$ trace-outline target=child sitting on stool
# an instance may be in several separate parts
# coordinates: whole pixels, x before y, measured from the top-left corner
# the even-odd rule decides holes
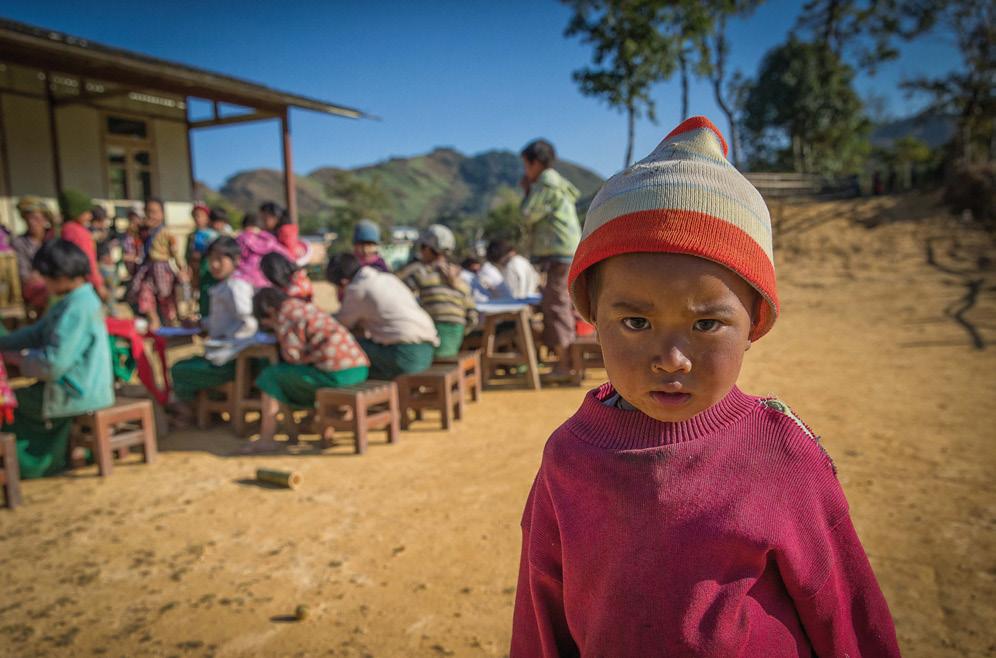
[[[276,417],[281,405],[301,409],[313,409],[317,390],[321,388],[335,388],[357,384],[367,380],[370,362],[351,333],[331,316],[312,304],[289,296],[276,288],[263,288],[256,293],[253,300],[253,312],[260,325],[275,332],[282,362],[266,366],[255,381],[262,394],[260,438],[248,447],[248,452],[264,452],[280,447],[273,439],[276,429]]]
[[[338,321],[357,335],[359,344],[370,359],[370,379],[389,380],[401,375],[422,372],[431,366],[434,349],[439,340],[432,319],[419,305],[411,291],[394,275],[380,271],[371,266],[363,266],[353,253],[337,255],[329,262],[326,275],[328,280],[344,292],[341,307],[335,316]]]
[[[257,323],[252,312],[253,289],[252,284],[235,275],[242,249],[235,239],[226,236],[218,238],[207,248],[206,256],[210,273],[217,282],[210,290],[210,313],[203,322],[209,339],[219,342],[227,342],[254,337],[257,330]],[[176,402],[172,406],[176,423],[181,426],[188,424],[192,417],[190,405],[199,391],[216,387],[234,380],[236,372],[235,357],[238,353],[231,350],[213,350],[209,349],[205,355],[185,359],[174,364],[171,371]]]
[[[44,279],[51,300],[58,299],[37,322],[0,338],[0,349],[7,364],[19,367],[21,375],[39,380],[34,385],[16,391],[17,406],[14,422],[3,428],[16,436],[17,452],[22,478],[34,478],[57,474],[65,469],[69,438],[73,417],[114,405],[114,397],[109,340],[100,299],[87,279],[90,267],[88,256],[74,244],[65,240],[53,240],[41,246],[32,261],[32,266]]]
[[[397,272],[397,276],[417,295],[420,304],[432,318],[439,336],[439,344],[435,351],[434,357],[451,357],[458,354],[468,327],[472,329],[477,325],[478,313],[470,288],[460,275],[460,268],[447,259],[455,247],[455,238],[449,228],[439,224],[433,224],[424,230],[418,239],[417,244],[419,261],[410,264]]]

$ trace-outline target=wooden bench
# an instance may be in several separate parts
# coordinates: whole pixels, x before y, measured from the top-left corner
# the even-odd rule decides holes
[[[133,446],[140,446],[143,450],[145,463],[153,464],[157,456],[157,443],[152,400],[119,398],[113,406],[80,416],[75,419],[71,448],[72,452],[81,447],[89,447],[93,452],[101,477],[107,477],[113,473],[113,456],[123,458]]]
[[[5,505],[12,510],[22,504],[20,485],[20,474],[16,448],[16,440],[14,434],[4,433],[0,435],[0,460],[4,464],[0,474],[0,484],[3,488]]]
[[[353,386],[338,388],[320,388],[316,393],[316,409],[315,426],[325,441],[331,441],[335,430],[350,430],[354,432],[356,454],[366,453],[369,430],[386,429],[388,443],[394,444],[399,440],[400,428],[399,397],[397,383],[390,381],[369,380]]]
[[[464,394],[475,402],[479,400],[483,384],[481,350],[460,351],[456,356],[439,358],[433,363],[442,364],[455,364],[459,367],[464,389]]]
[[[590,336],[577,339],[570,347],[570,353],[571,363],[574,370],[574,383],[579,386],[583,383],[586,368],[604,368],[604,362],[602,354],[602,349],[595,336]]]
[[[420,373],[400,375],[396,380],[399,391],[401,418],[401,429],[408,429],[411,421],[408,412],[414,409],[417,418],[421,418],[421,412],[426,409],[440,410],[441,415],[442,429],[449,429],[453,418],[459,420],[463,417],[464,397],[464,387],[460,369],[456,363],[434,365]]]

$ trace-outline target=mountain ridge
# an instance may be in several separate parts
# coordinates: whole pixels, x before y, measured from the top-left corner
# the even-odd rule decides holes
[[[490,210],[507,203],[517,203],[521,198],[518,182],[523,173],[520,156],[512,151],[493,149],[468,156],[451,147],[441,145],[426,153],[407,157],[394,156],[375,163],[351,168],[323,166],[296,177],[298,212],[303,223],[325,225],[339,207],[351,205],[375,204],[387,224],[422,226],[452,216],[484,216]],[[260,168],[240,171],[229,176],[217,191],[198,181],[198,195],[210,202],[224,201],[241,212],[253,210],[266,200],[282,200],[284,196],[282,172],[274,169]],[[585,209],[604,180],[596,173],[570,161],[559,160],[555,166],[560,173],[577,186],[581,193],[580,207]]]

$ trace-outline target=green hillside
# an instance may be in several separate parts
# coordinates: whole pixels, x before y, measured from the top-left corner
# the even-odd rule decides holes
[[[353,208],[357,213],[376,215],[384,224],[424,226],[445,217],[482,217],[494,208],[521,199],[518,182],[522,174],[521,159],[511,151],[489,151],[473,156],[466,156],[450,148],[438,148],[427,154],[406,158],[393,158],[373,165],[351,169],[324,167],[297,178],[298,209],[302,224],[307,229],[326,228],[335,224],[343,208]],[[279,171],[266,169],[238,172],[226,181],[217,194],[239,210],[255,209],[264,200],[283,200],[283,182]],[[570,162],[558,162],[557,169],[578,187],[582,195],[580,206],[584,210],[603,181],[596,173]],[[213,193],[205,188],[205,194],[214,197]]]

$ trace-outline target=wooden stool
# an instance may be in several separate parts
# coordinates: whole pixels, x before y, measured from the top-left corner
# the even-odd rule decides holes
[[[234,398],[234,383],[230,382],[221,386],[210,389],[201,390],[197,393],[196,404],[196,423],[198,428],[203,430],[209,426],[212,415],[218,415],[229,414],[229,423],[235,418]]]
[[[236,359],[236,376],[234,382],[234,400],[232,406],[232,424],[237,435],[241,437],[245,432],[245,414],[249,411],[261,411],[261,396],[253,393],[253,380],[251,366],[251,360],[259,358],[266,358],[271,363],[277,363],[277,346],[272,344],[256,344],[241,350]]]
[[[408,429],[410,424],[408,409],[415,410],[418,417],[423,409],[438,409],[442,416],[442,429],[449,429],[451,424],[451,416],[457,420],[462,419],[464,402],[464,387],[460,368],[456,363],[435,365],[420,373],[400,375],[396,380],[399,390],[402,429]]]
[[[583,383],[586,368],[604,368],[604,363],[602,353],[602,349],[595,336],[583,337],[576,340],[570,347],[570,353],[571,363],[575,372],[574,379],[574,383],[579,386]]]
[[[145,462],[149,464],[154,463],[157,455],[157,445],[152,402],[147,399],[132,399],[119,398],[113,406],[76,417],[72,447],[84,446],[91,447],[98,465],[100,475],[105,478],[113,473],[113,452],[120,458],[127,454],[130,447],[138,445],[143,448]]]
[[[196,403],[197,427],[204,430],[209,424],[211,415],[228,414],[230,422],[236,434],[241,437],[245,432],[245,414],[250,411],[261,411],[261,397],[257,394],[253,394],[252,359],[264,358],[275,364],[277,360],[277,350],[275,345],[267,344],[255,344],[244,349],[237,355],[235,379],[220,386],[198,392]],[[215,399],[211,396],[220,396]]]
[[[315,424],[323,438],[327,440],[332,439],[332,433],[328,430],[352,430],[355,437],[355,452],[362,455],[366,452],[368,440],[368,431],[374,429],[387,429],[388,443],[394,444],[399,440],[400,423],[398,385],[394,382],[388,381],[369,380],[353,386],[338,388],[321,388],[316,393],[316,404],[317,408]],[[340,410],[345,407],[351,410],[351,416],[344,416]]]
[[[3,488],[6,507],[12,509],[22,504],[20,488],[20,474],[16,448],[16,442],[14,434],[4,433],[0,435],[0,459],[3,463],[3,467],[0,471],[0,484]]]
[[[456,364],[460,370],[460,375],[463,381],[464,394],[469,396],[471,400],[475,402],[479,400],[483,382],[480,350],[460,351],[456,356],[439,358],[433,363],[444,364]]]
[[[482,368],[485,381],[493,375],[495,367],[501,365],[518,366],[525,363],[527,384],[530,388],[537,390],[541,388],[538,362],[530,319],[531,319],[531,309],[525,305],[518,310],[489,313],[485,316],[483,343]],[[498,326],[505,322],[515,322],[514,352],[499,352],[498,337]]]

